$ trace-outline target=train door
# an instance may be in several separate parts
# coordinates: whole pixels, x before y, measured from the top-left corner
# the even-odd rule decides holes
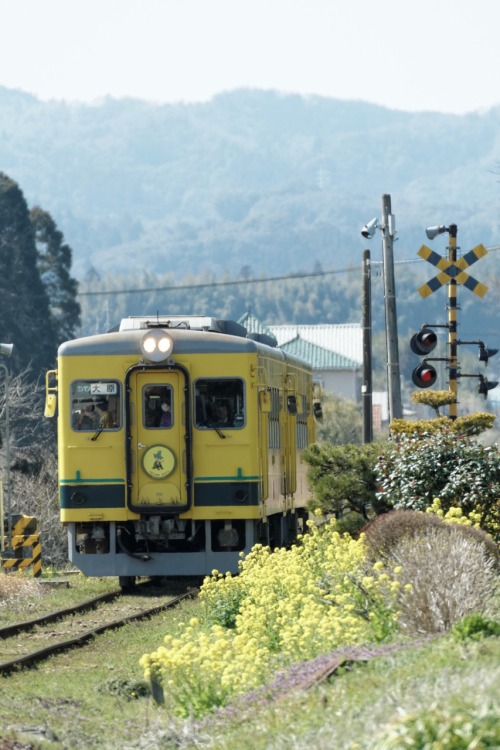
[[[139,370],[130,372],[128,389],[129,423],[128,433],[130,448],[128,467],[129,505],[133,511],[144,513],[153,512],[179,513],[186,510],[190,503],[189,464],[186,453],[189,442],[186,438],[187,413],[185,400],[184,373],[175,370],[161,371],[147,371]]]

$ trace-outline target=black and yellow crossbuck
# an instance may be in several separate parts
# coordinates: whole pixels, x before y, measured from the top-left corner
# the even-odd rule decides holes
[[[455,261],[448,260],[425,245],[421,247],[417,254],[424,259],[428,261],[439,269],[440,273],[418,289],[421,296],[425,298],[445,284],[453,280],[461,284],[482,298],[488,290],[488,287],[475,279],[466,272],[466,269],[489,252],[481,243],[459,259]]]

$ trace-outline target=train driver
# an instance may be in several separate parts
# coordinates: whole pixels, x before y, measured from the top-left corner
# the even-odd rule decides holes
[[[230,413],[228,403],[225,401],[217,401],[215,405],[214,416],[214,421],[217,426],[233,426],[233,420]]]

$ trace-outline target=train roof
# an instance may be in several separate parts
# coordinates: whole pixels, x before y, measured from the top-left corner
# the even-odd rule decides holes
[[[230,320],[223,320],[208,316],[182,315],[156,315],[152,316],[132,316],[122,319],[118,327],[118,331],[135,330],[142,330],[155,327],[205,331],[215,332],[246,337],[247,333],[247,329],[242,325]]]
[[[277,347],[277,340],[272,334],[259,332],[249,332],[246,327],[237,322],[208,316],[180,315],[160,315],[154,316],[130,316],[121,320],[118,331],[133,330],[142,330],[155,327],[171,329],[181,329],[214,332],[246,338],[271,347]]]
[[[123,319],[121,323],[106,333],[92,335],[63,343],[59,348],[59,356],[104,356],[140,354],[140,343],[148,330],[157,329],[167,330],[174,342],[174,349],[176,354],[199,353],[241,353],[267,349],[269,355],[293,361],[303,366],[307,365],[295,357],[287,355],[278,348],[275,337],[262,333],[248,333],[246,328],[234,321],[205,316],[179,315],[154,315],[152,316],[132,316]]]

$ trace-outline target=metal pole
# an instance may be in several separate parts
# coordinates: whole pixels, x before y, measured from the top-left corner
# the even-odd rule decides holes
[[[448,337],[449,349],[449,390],[457,396],[458,388],[458,383],[457,374],[458,370],[457,353],[457,284],[456,280],[452,278],[449,282],[448,289],[448,325],[449,333]],[[457,258],[457,237],[458,229],[456,224],[450,224],[449,229],[449,261],[455,265]],[[452,420],[457,419],[457,403],[456,402],[449,405],[449,415]]]
[[[7,509],[8,531],[9,556],[12,556],[12,525],[11,502],[10,462],[10,432],[9,409],[9,371],[7,367],[4,363],[0,362],[0,368],[4,371],[5,375],[4,385],[5,387],[5,417],[6,457],[6,485]],[[1,531],[3,539],[4,531],[4,527]]]
[[[367,248],[363,253],[362,274],[362,309],[363,331],[363,372],[362,395],[363,428],[362,437],[362,443],[364,444],[372,442],[373,438],[372,405],[372,354],[371,331],[371,271],[370,252]]]
[[[383,261],[385,308],[386,334],[387,368],[387,373],[389,404],[389,422],[402,417],[402,411],[398,343],[393,251],[394,221],[391,211],[391,195],[383,194],[382,199],[382,208],[383,224],[382,228],[383,244]]]

